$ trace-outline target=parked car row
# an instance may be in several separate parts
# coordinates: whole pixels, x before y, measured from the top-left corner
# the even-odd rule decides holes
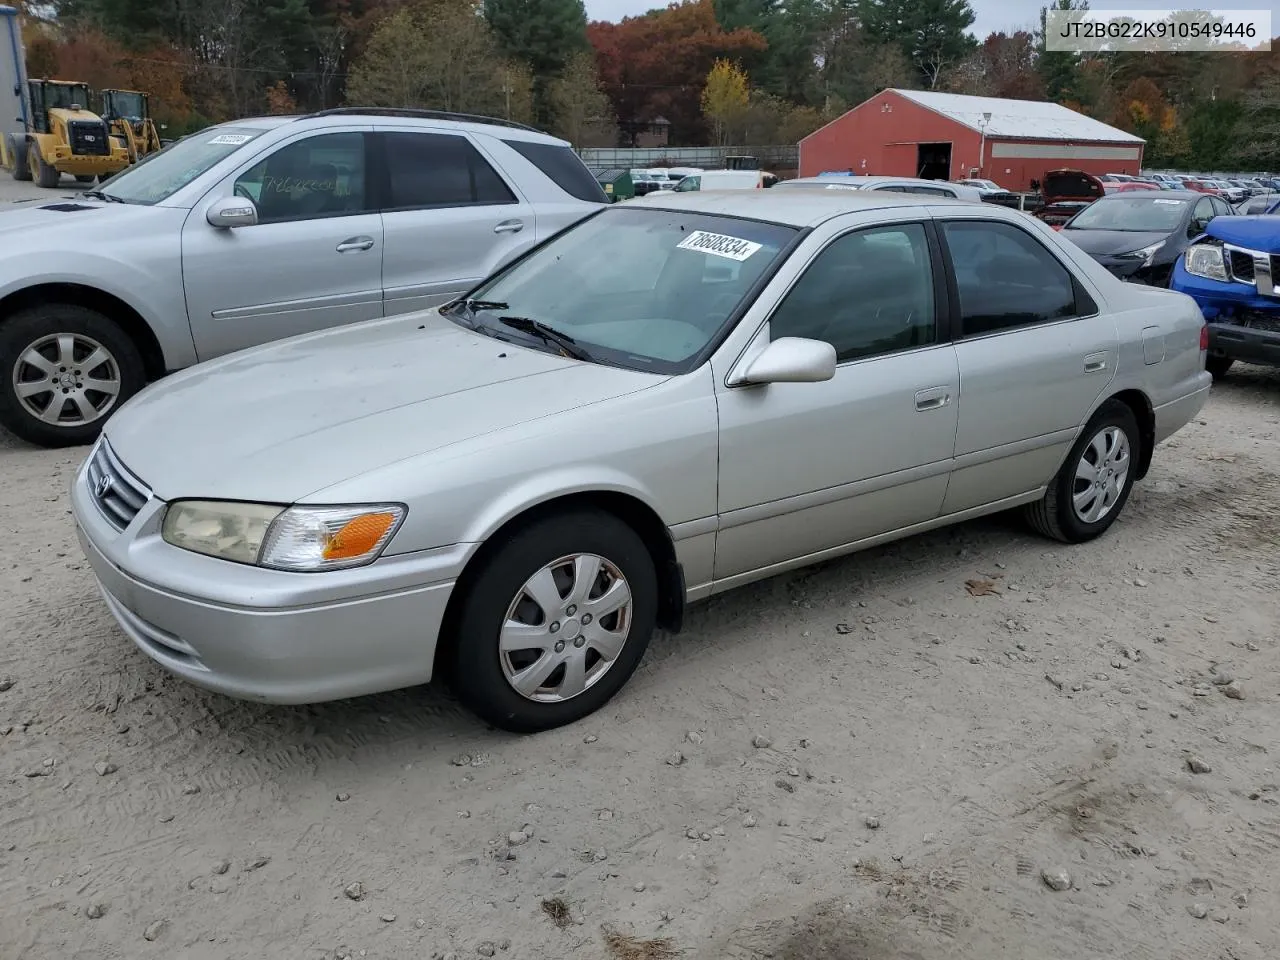
[[[473,269],[496,229],[517,219],[499,186],[534,208],[518,217],[538,239],[441,304],[432,302],[443,286],[394,270],[374,301],[418,300],[342,327],[315,302],[282,329],[291,304],[264,282],[230,298],[271,304],[270,309],[190,307],[189,336],[206,343],[221,322],[264,341],[306,325],[312,332],[224,355],[163,378],[92,421],[102,433],[75,480],[71,499],[78,536],[113,616],[139,649],[175,675],[227,695],[269,702],[310,703],[447,679],[467,706],[499,728],[533,732],[575,721],[607,704],[635,671],[656,626],[678,631],[687,604],[768,576],[971,517],[1019,508],[1039,533],[1070,544],[1093,540],[1111,527],[1163,441],[1198,414],[1208,394],[1205,321],[1193,301],[1167,290],[1123,282],[1061,234],[1018,210],[921,191],[914,182],[780,184],[771,190],[665,192],[618,205],[575,198],[597,182],[554,141],[518,129],[462,124],[451,147],[468,158],[445,218],[395,222],[386,191],[439,189],[440,165],[408,165],[410,144],[385,137],[445,136],[444,128],[417,133],[417,121],[362,117],[357,148],[314,143],[309,166],[271,164],[291,144],[335,136],[332,117],[216,128],[173,163],[161,155],[81,206],[66,221],[139,213],[137,221],[113,220],[118,239],[142,230],[159,236],[129,257],[173,273],[171,221],[201,256],[181,264],[189,283],[235,285],[253,234],[286,227],[265,267],[304,263],[319,286],[337,246],[414,237],[418,265],[470,243]],[[33,363],[62,390],[92,362],[40,355]],[[267,223],[258,208],[286,209],[280,190],[309,214]],[[572,221],[541,234],[542,206]],[[367,156],[397,177],[360,175]]]

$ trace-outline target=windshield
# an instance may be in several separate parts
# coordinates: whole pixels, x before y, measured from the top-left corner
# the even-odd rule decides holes
[[[1184,199],[1149,197],[1128,195],[1110,197],[1098,200],[1080,212],[1068,226],[1072,229],[1114,230],[1134,232],[1173,232],[1181,222],[1186,206],[1190,201]]]
[[[448,311],[455,322],[473,321],[485,331],[509,339],[514,331],[500,322],[503,317],[524,317],[572,338],[580,350],[598,361],[657,373],[676,374],[695,369],[756,281],[779,260],[782,249],[798,234],[795,228],[727,217],[635,207],[613,207],[576,225],[472,292],[468,298],[480,302],[474,312]]]
[[[89,95],[87,86],[76,84],[51,84],[45,85],[44,94],[45,107],[49,109],[69,109],[73,106],[77,106],[81,109],[88,109],[89,103]]]
[[[110,99],[111,107],[111,113],[116,117],[132,119],[142,119],[146,114],[143,97],[140,93],[120,92],[113,92]]]
[[[154,204],[164,200],[210,169],[221,160],[264,133],[263,129],[230,126],[212,128],[179,140],[155,154],[145,163],[129,167],[103,184],[102,192],[111,198],[131,203]]]

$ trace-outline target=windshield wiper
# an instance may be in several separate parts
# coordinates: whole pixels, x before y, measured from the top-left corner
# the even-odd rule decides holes
[[[81,195],[87,197],[100,199],[107,202],[122,203],[126,203],[121,197],[106,193],[101,190],[84,191]]]
[[[573,338],[538,321],[525,317],[506,316],[498,319],[504,325],[540,338],[546,343],[558,347],[563,354],[571,358],[590,362],[594,358],[576,343]]]

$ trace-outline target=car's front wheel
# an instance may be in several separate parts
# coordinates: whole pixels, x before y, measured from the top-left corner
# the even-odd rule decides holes
[[[454,636],[441,639],[451,644],[450,683],[464,704],[494,726],[513,732],[537,732],[577,721],[600,708],[625,684],[640,662],[655,627],[658,605],[658,588],[654,562],[644,542],[632,528],[611,514],[593,510],[577,510],[545,517],[521,529],[486,558],[462,600]]]
[[[1068,543],[1082,543],[1103,534],[1116,519],[1126,502],[1131,491],[1140,457],[1140,434],[1134,413],[1125,403],[1108,399],[1092,417],[1050,485],[1043,499],[1027,507],[1026,514],[1032,526],[1043,535]]]
[[[121,404],[145,385],[145,369],[140,353],[131,339],[115,322],[95,311],[71,304],[51,304],[22,310],[0,324],[0,423],[25,440],[48,448],[87,444],[96,438],[106,418]]]

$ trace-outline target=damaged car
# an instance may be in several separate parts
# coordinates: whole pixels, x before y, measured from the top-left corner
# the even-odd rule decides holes
[[[1176,263],[1170,287],[1194,298],[1207,321],[1208,347],[1206,367],[1215,379],[1223,378],[1235,361],[1280,366],[1280,260],[1280,215],[1216,217]]]

